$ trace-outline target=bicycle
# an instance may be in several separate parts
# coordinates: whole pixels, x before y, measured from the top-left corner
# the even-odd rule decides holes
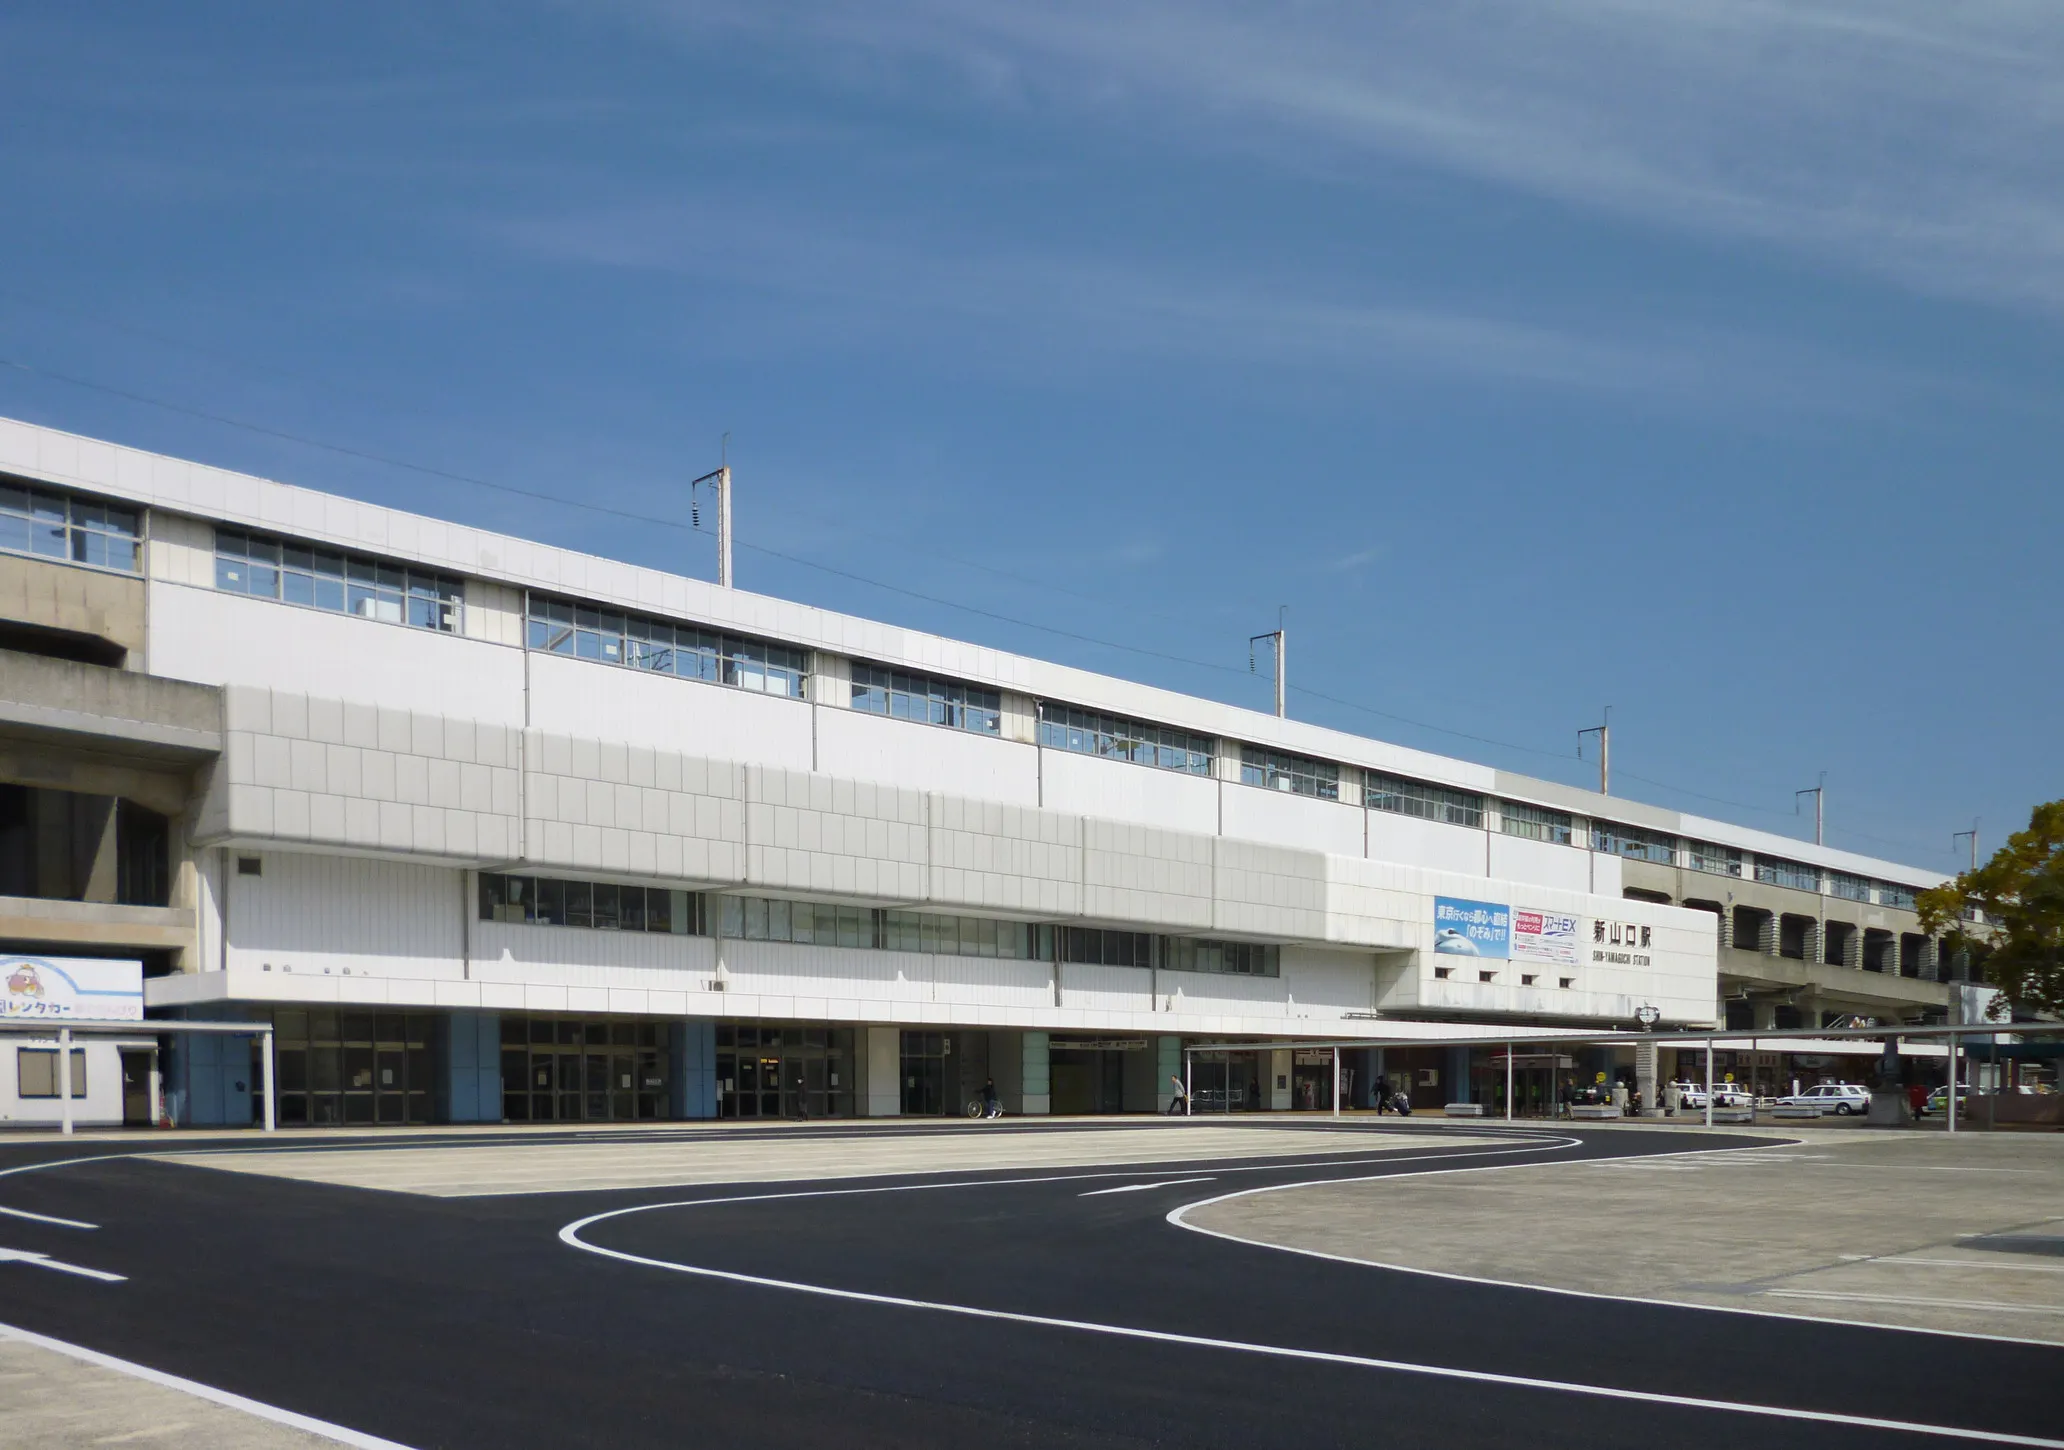
[[[990,1102],[978,1096],[969,1100],[965,1109],[965,1115],[970,1119],[976,1120],[1001,1118],[1004,1114],[1000,1101]]]

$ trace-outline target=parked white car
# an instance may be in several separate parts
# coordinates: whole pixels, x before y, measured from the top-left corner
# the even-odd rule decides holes
[[[1713,1104],[1715,1108],[1753,1107],[1756,1099],[1745,1084],[1717,1081],[1713,1086]],[[1679,1082],[1673,1085],[1677,1091],[1678,1111],[1691,1113],[1704,1113],[1706,1106],[1706,1088],[1704,1082]]]
[[[1816,1106],[1827,1112],[1843,1116],[1866,1112],[1870,1104],[1870,1093],[1859,1085],[1840,1083],[1823,1083],[1807,1089],[1798,1094],[1777,1099],[1780,1105]]]

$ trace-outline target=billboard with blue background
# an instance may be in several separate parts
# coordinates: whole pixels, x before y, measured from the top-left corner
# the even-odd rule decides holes
[[[1507,904],[1436,896],[1434,912],[1435,953],[1503,959],[1510,955],[1511,911]]]

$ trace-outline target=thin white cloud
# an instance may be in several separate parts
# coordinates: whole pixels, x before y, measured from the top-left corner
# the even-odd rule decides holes
[[[498,223],[501,238],[544,261],[670,273],[727,289],[776,292],[796,302],[782,312],[782,336],[756,311],[749,347],[773,353],[794,340],[818,349],[847,341],[869,348],[929,344],[942,333],[981,341],[967,354],[975,365],[997,369],[1031,357],[1049,374],[1058,357],[1080,372],[1146,357],[1234,371],[1311,369],[1337,380],[1368,376],[1487,379],[1592,393],[1625,394],[1698,409],[1750,403],[1783,411],[1875,412],[1958,385],[1933,375],[1720,329],[1587,317],[1580,323],[1505,315],[1457,304],[1375,295],[1363,279],[1301,275],[1284,280],[1124,257],[1072,255],[1052,244],[1021,249],[965,242],[913,225],[740,201],[631,203]]]
[[[1311,3],[1257,8],[1216,0],[1151,0],[1120,6],[1081,0],[909,0],[858,7],[767,3],[731,8],[649,2],[631,7],[643,16],[705,33],[714,24],[818,48],[851,85],[959,89],[980,105],[1088,115],[1209,149],[1270,150],[1288,164],[1352,173],[1356,157],[1402,161],[1722,242],[1751,241],[1928,292],[2064,307],[2064,21],[2048,0],[1953,4],[1932,0],[1737,0],[1724,6],[1665,0],[1460,0],[1440,6]]]

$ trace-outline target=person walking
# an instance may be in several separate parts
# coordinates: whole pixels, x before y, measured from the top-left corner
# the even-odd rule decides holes
[[[987,1077],[982,1087],[983,1117],[988,1118],[996,1118],[1001,1116],[1000,1102],[993,1077]]]
[[[1390,1084],[1386,1074],[1379,1071],[1374,1082],[1374,1094],[1376,1109],[1379,1116],[1389,1109],[1391,1093]]]
[[[1187,1116],[1190,1112],[1190,1105],[1188,1091],[1183,1078],[1180,1074],[1171,1074],[1170,1080],[1174,1088],[1174,1094],[1168,1111],[1169,1115]]]

